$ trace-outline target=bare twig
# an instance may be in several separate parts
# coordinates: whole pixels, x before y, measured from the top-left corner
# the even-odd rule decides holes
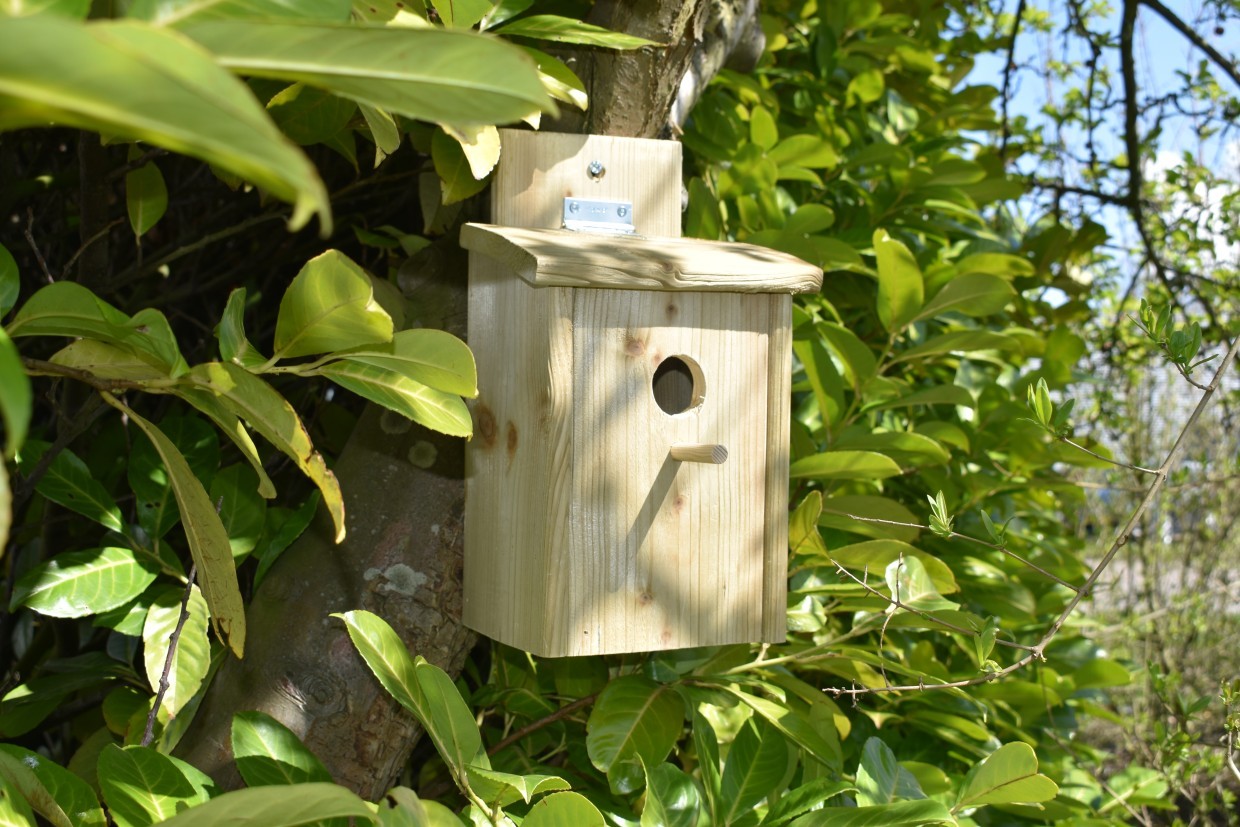
[[[1216,66],[1238,86],[1240,86],[1240,68],[1232,61],[1216,49],[1169,9],[1157,0],[1139,0],[1140,3],[1155,12],[1197,48],[1206,54]]]
[[[34,217],[33,208],[27,208],[27,222],[24,228],[24,236],[32,251],[45,277],[49,284],[56,282],[34,238],[33,233]]]
[[[181,602],[180,611],[176,625],[169,638],[169,643],[159,683],[152,707],[147,719],[146,728],[140,745],[145,747],[150,745],[154,736],[154,726],[165,695],[170,685],[169,677],[172,669],[176,651],[183,628],[190,615],[188,606],[191,596],[196,573],[196,565],[192,564],[187,579]]]
[[[1099,460],[1115,466],[1147,474],[1153,475],[1159,472],[1155,469],[1150,469],[1124,462],[1111,459],[1104,456],[1093,451],[1065,436],[1061,436],[1057,438],[1066,444]]]
[[[512,744],[517,742],[531,734],[567,717],[575,712],[592,704],[598,698],[595,693],[570,703],[512,733],[487,750],[487,755],[494,755]]]

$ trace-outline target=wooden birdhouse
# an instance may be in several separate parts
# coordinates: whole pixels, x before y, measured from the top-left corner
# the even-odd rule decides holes
[[[470,251],[468,340],[478,362],[480,394],[474,405],[475,435],[467,450],[464,623],[502,642],[549,657],[784,640],[786,600],[791,293],[819,290],[822,270],[789,255],[749,245],[680,238],[681,146],[674,142],[507,131],[492,193],[492,225],[466,224],[460,242]]]

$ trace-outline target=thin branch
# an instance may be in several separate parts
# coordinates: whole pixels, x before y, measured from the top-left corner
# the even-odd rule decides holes
[[[1087,454],[1092,457],[1115,466],[1147,474],[1153,475],[1159,472],[1155,469],[1150,469],[1124,462],[1115,460],[1108,458],[1089,449],[1065,436],[1059,436],[1058,439],[1068,445]]]
[[[100,392],[118,392],[128,390],[153,391],[160,388],[165,388],[175,384],[175,380],[147,380],[107,379],[101,378],[88,371],[38,359],[23,357],[22,361],[28,374],[69,378],[83,383]]]
[[[1158,0],[1138,0],[1139,3],[1146,6],[1161,17],[1197,48],[1206,54],[1216,66],[1238,86],[1240,86],[1240,68],[1233,62],[1211,45],[1188,25]]]
[[[1072,591],[1077,592],[1078,588],[1050,572],[1026,559],[1002,545],[995,544],[953,531],[946,536],[950,539],[959,538],[1003,553]],[[877,518],[865,517],[824,507],[823,511],[863,522],[890,525],[911,528],[928,531],[934,531],[931,527],[919,524]]]
[[[125,222],[125,218],[118,218],[107,224],[90,237],[83,242],[70,258],[63,269],[61,279],[65,280],[69,278],[71,269],[83,253],[95,243],[100,240],[107,237],[110,232],[117,226]]]
[[[1036,660],[1042,660],[1046,649],[1083,600],[1093,589],[1104,572],[1128,541],[1132,533],[1165,485],[1171,469],[1178,461],[1186,445],[1187,437],[1211,402],[1224,376],[1240,351],[1240,335],[1232,341],[1227,353],[1215,372],[1212,380],[1197,403],[1142,499],[1099,562],[1038,643],[1034,645],[1029,653],[1004,668],[972,678],[942,683],[876,687],[830,688],[823,690],[837,697],[843,695],[856,696],[883,692],[918,691],[933,689],[962,688],[991,682],[1025,668]]]
[[[1005,63],[1004,66],[1001,98],[1002,114],[1002,128],[1000,144],[1000,158],[1006,158],[1006,152],[1010,134],[1010,127],[1008,107],[1011,96],[1010,91],[1012,75],[1015,65],[1015,54],[1018,36],[1026,6],[1026,0],[1018,0],[1009,36]]]
[[[154,727],[159,711],[170,683],[169,677],[172,669],[176,651],[183,628],[190,615],[188,607],[196,574],[196,564],[191,564],[181,602],[180,611],[176,625],[169,638],[169,644],[157,690],[152,707],[147,719],[145,731],[140,745],[147,748],[152,742],[154,735]]]
[[[593,703],[597,697],[595,693],[572,702],[512,733],[487,750],[488,755],[494,755],[514,743],[552,724]]]
[[[24,236],[28,243],[43,273],[49,284],[56,282],[33,236],[33,227],[34,221],[33,208],[27,208],[27,222],[24,228]]]
[[[902,601],[897,591],[893,597],[884,594],[850,572],[837,562],[836,566],[839,572],[853,581],[874,596],[887,601],[891,606],[908,611],[927,620],[959,633],[971,636],[977,636],[977,631],[959,626],[937,617],[925,611],[913,607]],[[997,638],[994,643],[1004,646],[1028,651],[1031,647]],[[887,626],[884,621],[884,631]]]

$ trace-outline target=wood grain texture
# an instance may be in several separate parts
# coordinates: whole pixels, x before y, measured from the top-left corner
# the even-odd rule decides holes
[[[566,230],[545,230],[491,225],[469,224],[462,228],[461,243],[465,248],[500,261],[534,286],[606,287],[623,289],[806,293],[821,290],[822,269],[786,253],[747,244],[696,239],[587,234]]]
[[[764,573],[762,596],[762,640],[769,643],[785,642],[787,627],[787,592],[789,541],[789,481],[791,397],[792,299],[790,295],[773,294],[766,297],[769,315],[768,368],[769,391],[767,395],[765,508]]]
[[[669,453],[672,459],[682,462],[694,462],[712,464],[721,464],[727,461],[728,452],[725,446],[718,444],[708,444],[678,443],[671,446]]]
[[[552,614],[553,650],[563,654],[637,651],[753,641],[761,636],[763,546],[765,514],[766,394],[767,352],[768,297],[723,293],[664,294],[645,291],[575,290],[574,315],[574,467],[571,542],[551,569]],[[651,385],[657,366],[670,355],[698,364],[705,383],[702,403],[680,414],[667,414],[656,404]],[[723,466],[676,462],[668,456],[671,444],[707,442],[725,444],[730,454]]]

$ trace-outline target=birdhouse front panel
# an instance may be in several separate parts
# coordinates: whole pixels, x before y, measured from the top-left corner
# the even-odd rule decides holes
[[[766,482],[769,301],[733,294],[586,289],[573,291],[573,473],[569,542],[553,552],[551,594],[564,596],[550,605],[551,626],[564,634],[555,648],[564,651],[626,651],[699,645],[697,641],[740,642],[761,638]],[[672,453],[676,446],[693,446],[727,455],[723,462],[679,460]]]

